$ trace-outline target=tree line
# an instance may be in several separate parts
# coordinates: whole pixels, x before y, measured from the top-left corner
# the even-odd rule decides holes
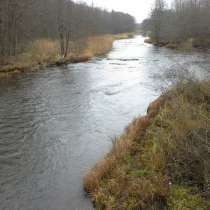
[[[70,49],[69,43],[72,41],[81,39],[85,37],[101,34],[111,34],[134,31],[135,21],[133,17],[127,14],[113,11],[111,12],[94,7],[89,6],[84,3],[76,3],[70,0],[0,0],[0,57],[16,56],[18,54],[24,51],[29,43],[35,40],[43,38],[59,40],[60,46],[60,52],[62,56],[66,56],[66,55]]]
[[[186,40],[190,38],[209,39],[210,37],[210,0],[173,0],[172,6],[169,8],[164,0],[156,0],[150,18],[143,21],[141,27],[144,32],[149,30],[149,35],[153,41],[157,43],[162,41],[165,42],[180,42]]]

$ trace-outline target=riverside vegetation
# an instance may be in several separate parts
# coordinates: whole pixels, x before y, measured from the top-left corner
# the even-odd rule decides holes
[[[112,46],[112,41],[116,36],[116,34],[128,33],[133,32],[135,28],[135,20],[131,15],[120,12],[111,11],[111,12],[93,6],[89,6],[84,3],[76,3],[70,0],[20,0],[6,0],[0,2],[0,72],[4,72],[21,71],[29,68],[51,64],[62,64],[68,62],[75,62],[84,61],[95,55],[99,55],[107,52]],[[127,35],[123,34],[122,36],[127,37]]]
[[[68,54],[64,57],[60,55],[60,48],[59,41],[47,39],[36,40],[32,43],[26,48],[25,52],[13,57],[8,58],[6,63],[0,67],[0,74],[4,75],[7,74],[19,72],[24,71],[30,69],[36,69],[40,67],[55,65],[61,65],[71,63],[83,62],[87,61],[93,57],[103,55],[110,51],[112,48],[114,40],[130,38],[133,36],[133,33],[121,33],[123,34],[109,35],[101,35],[89,37],[72,42],[69,43],[71,50]],[[78,46],[82,44],[82,47]]]
[[[210,82],[192,82],[176,84],[177,86],[163,95],[149,106],[147,115],[136,119],[128,126],[123,135],[115,140],[111,152],[90,171],[84,179],[84,187],[92,199],[96,209],[101,210],[158,210],[166,209],[171,210],[210,210],[210,97]]]
[[[158,46],[165,46],[169,48],[176,49],[188,49],[197,48],[206,49],[210,48],[210,28],[209,24],[210,14],[210,0],[172,0],[172,6],[168,7],[165,0],[155,0],[155,5],[152,11],[150,18],[144,20],[140,26],[142,32],[146,35],[150,37],[146,42],[154,44]]]

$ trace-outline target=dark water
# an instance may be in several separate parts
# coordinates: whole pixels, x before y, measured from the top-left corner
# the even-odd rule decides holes
[[[112,52],[105,57],[96,58],[89,62],[64,67],[43,69],[37,72],[30,72],[17,75],[12,78],[0,80],[0,210],[87,210],[92,209],[90,202],[86,197],[82,189],[82,178],[87,170],[110,149],[113,137],[120,134],[124,128],[134,117],[145,113],[148,104],[160,94],[159,86],[167,84],[161,72],[173,73],[175,69],[189,69],[199,77],[204,78],[210,66],[210,54],[199,52],[178,52],[161,48],[156,48],[151,45],[144,44],[141,36],[132,39],[116,41]]]

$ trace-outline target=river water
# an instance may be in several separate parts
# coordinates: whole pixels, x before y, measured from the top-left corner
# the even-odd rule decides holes
[[[169,85],[162,73],[174,76],[173,72],[188,68],[200,78],[205,78],[210,67],[210,57],[208,53],[200,52],[180,52],[145,44],[143,36],[137,36],[133,39],[116,41],[112,50],[107,56],[95,58],[86,63],[75,64],[62,67],[54,67],[41,70],[37,72],[26,72],[0,81],[0,210],[91,210],[92,206],[82,189],[82,176],[111,148],[113,138],[121,133],[125,127],[134,117],[145,114],[148,104],[160,94],[160,88]]]

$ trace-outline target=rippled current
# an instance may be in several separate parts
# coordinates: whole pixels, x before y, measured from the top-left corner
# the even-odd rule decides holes
[[[210,57],[208,53],[200,52],[180,52],[162,48],[157,48],[143,42],[143,37],[137,36],[133,39],[116,41],[112,50],[107,56],[95,58],[88,62],[60,67],[54,67],[32,72],[22,73],[9,78],[0,79],[0,210],[92,210],[91,202],[86,197],[82,187],[82,178],[88,169],[92,167],[98,159],[102,158],[112,145],[112,139],[121,133],[126,125],[135,117],[145,113],[149,103],[160,94],[160,88],[168,84],[162,74],[166,72],[170,74],[181,69],[189,69],[200,78],[205,78],[210,67]]]

